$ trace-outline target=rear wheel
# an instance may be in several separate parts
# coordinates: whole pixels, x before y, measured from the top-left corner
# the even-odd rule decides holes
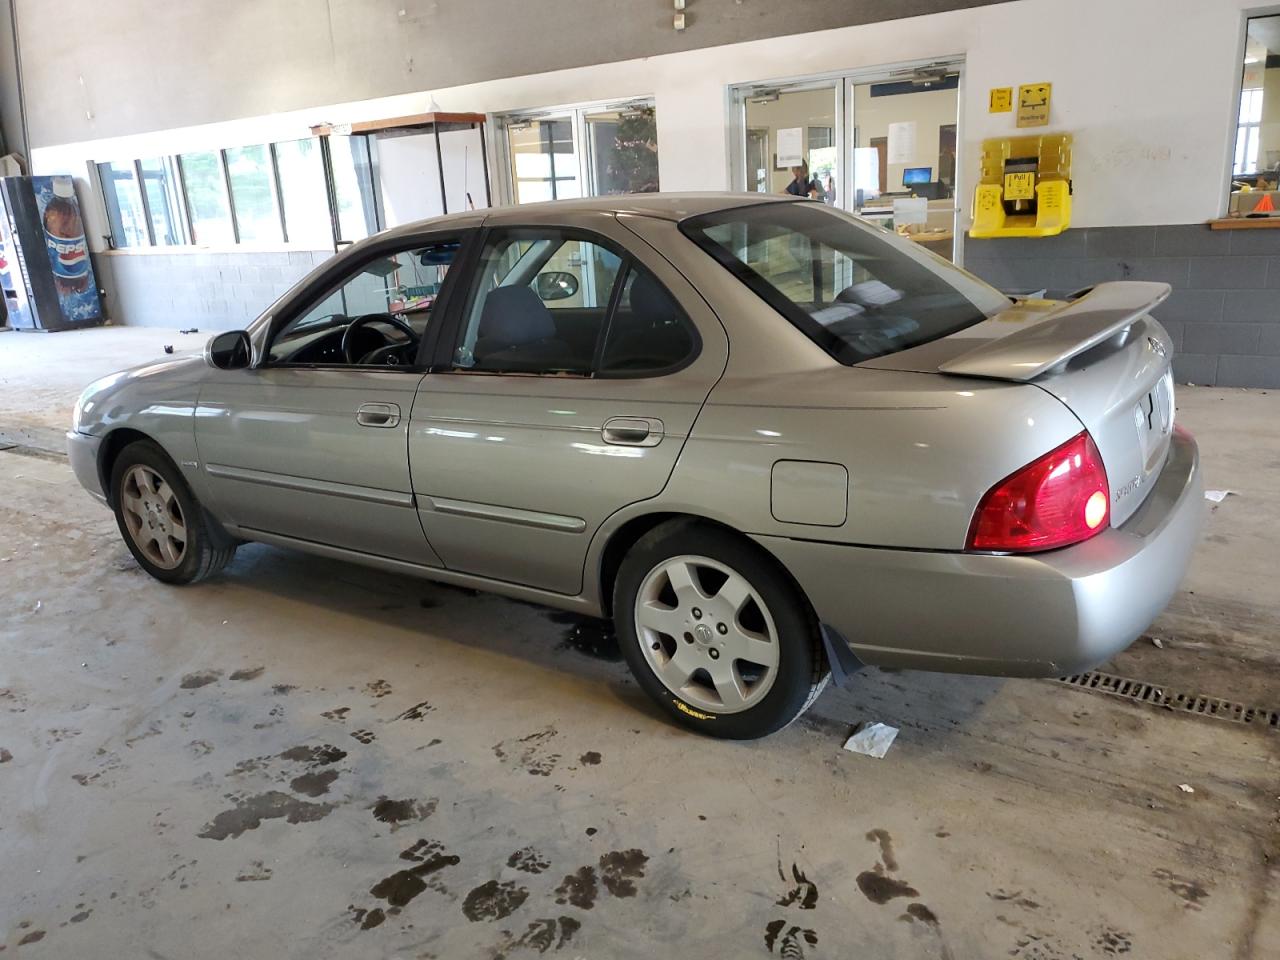
[[[807,708],[824,688],[828,676],[818,625],[804,598],[774,560],[753,544],[731,532],[705,524],[679,520],[656,528],[637,542],[621,564],[614,591],[614,620],[622,649],[638,682],[678,723],[705,734],[744,740],[764,736],[789,724]]]
[[[234,554],[236,545],[218,531],[199,505],[177,468],[159,446],[150,441],[141,440],[130,444],[121,451],[112,468],[111,486],[112,504],[122,536],[139,565],[156,579],[173,584],[185,584],[199,581],[221,570]]]

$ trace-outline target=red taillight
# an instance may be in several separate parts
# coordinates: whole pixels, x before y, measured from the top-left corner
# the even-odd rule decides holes
[[[1109,518],[1109,487],[1101,456],[1089,433],[1082,432],[1071,440],[1021,469],[992,488],[980,502],[971,525],[967,547],[971,550],[1007,552],[1028,552],[1046,550],[1080,542],[1104,530]]]

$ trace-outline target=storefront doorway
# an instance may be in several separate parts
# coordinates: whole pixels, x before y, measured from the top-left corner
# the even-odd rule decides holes
[[[960,160],[962,59],[951,59],[780,82],[743,84],[730,88],[735,142],[741,145],[731,155],[731,182],[736,189],[781,194],[796,179],[795,168],[808,165],[803,188],[808,195],[880,223],[954,262],[961,262],[962,245],[957,194]]]
[[[652,100],[635,101],[509,114],[497,117],[503,185],[508,202],[518,203],[652,191],[658,190],[656,117]]]

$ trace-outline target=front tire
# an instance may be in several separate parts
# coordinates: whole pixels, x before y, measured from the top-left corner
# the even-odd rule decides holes
[[[188,584],[197,582],[219,572],[234,555],[236,547],[203,511],[176,466],[158,445],[148,440],[140,440],[127,445],[115,460],[111,474],[111,501],[122,537],[138,564],[154,578],[169,584]]]
[[[829,677],[817,621],[804,597],[775,560],[751,542],[725,529],[691,521],[670,521],[642,536],[624,558],[615,583],[613,601],[614,622],[621,648],[638,683],[677,723],[704,734],[729,739],[754,739],[780,730],[801,715],[821,693]]]

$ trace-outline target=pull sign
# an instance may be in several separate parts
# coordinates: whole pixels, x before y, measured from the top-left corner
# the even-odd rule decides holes
[[[1013,87],[1004,87],[990,89],[989,113],[1005,113],[1012,112],[1013,94]]]

